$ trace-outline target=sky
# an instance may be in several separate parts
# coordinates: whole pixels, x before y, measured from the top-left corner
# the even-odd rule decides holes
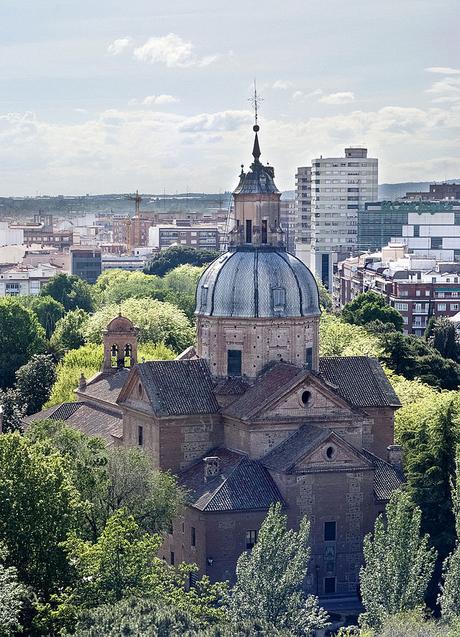
[[[274,165],[279,189],[293,189],[296,166],[308,165],[315,156],[340,156],[347,145],[366,145],[370,156],[379,158],[379,183],[460,178],[460,57],[458,0],[283,0],[167,0],[0,0],[0,196],[124,192],[215,192],[234,189],[241,164],[251,163],[253,113],[250,101],[254,77],[260,94],[261,160]]]

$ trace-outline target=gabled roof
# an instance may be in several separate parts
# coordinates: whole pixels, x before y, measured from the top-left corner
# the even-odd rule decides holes
[[[319,372],[323,379],[335,388],[339,394],[350,404],[355,407],[380,407],[384,406],[399,407],[401,404],[377,359],[364,356],[353,356],[349,357],[336,357],[320,358],[319,365]]]
[[[233,395],[235,396],[244,394],[251,385],[239,377],[230,377],[220,381],[215,385],[214,390],[215,395]]]
[[[141,381],[155,413],[161,416],[196,414],[211,414],[219,412],[219,405],[213,392],[213,385],[208,365],[204,359],[152,361],[139,364],[135,368],[138,372]]]
[[[258,377],[253,385],[238,399],[225,408],[224,413],[228,415],[243,419],[250,417],[255,411],[259,411],[263,404],[269,400],[283,388],[289,384],[297,377],[305,374],[305,369],[286,363],[278,363],[272,366]]]
[[[91,403],[75,402],[70,403],[68,402],[36,413],[24,419],[25,427],[35,421],[48,419],[65,421],[66,425],[76,429],[88,435],[101,437],[106,440],[109,446],[122,439],[123,433],[122,419],[121,414]]]
[[[129,369],[123,368],[113,373],[107,374],[100,374],[93,381],[89,381],[85,389],[77,389],[78,394],[86,396],[116,406],[117,399],[129,375]]]
[[[377,500],[384,501],[389,500],[392,491],[393,491],[400,487],[405,481],[404,474],[402,470],[376,456],[363,448],[362,452],[373,464],[375,468],[374,481],[374,494]]]
[[[241,511],[252,510],[267,510],[271,504],[278,502],[285,503],[277,487],[269,473],[259,462],[252,460],[241,454],[225,449],[219,449],[212,452],[212,456],[219,456],[221,464],[220,475],[206,482],[204,480],[204,467],[202,459],[180,475],[180,484],[189,491],[189,504],[195,508],[207,512]]]

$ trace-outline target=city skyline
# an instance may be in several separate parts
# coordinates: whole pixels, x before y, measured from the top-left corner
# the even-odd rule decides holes
[[[456,47],[457,15],[454,0],[441,0],[436,6],[425,0],[388,1],[384,6],[355,1],[351,6],[332,1],[328,12],[311,2],[290,1],[283,16],[272,1],[262,6],[238,0],[231,5],[200,0],[190,9],[188,3],[136,0],[129,5],[116,1],[65,3],[57,8],[50,0],[28,2],[5,0],[0,8],[0,195],[73,194],[134,191],[157,192],[231,190],[236,184],[239,164],[250,162],[252,112],[249,100],[254,76],[263,99],[260,116],[262,160],[275,166],[278,187],[293,190],[296,166],[309,165],[313,157],[341,155],[345,146],[365,145],[380,164],[380,182],[414,181],[451,179],[460,176],[460,72]]]

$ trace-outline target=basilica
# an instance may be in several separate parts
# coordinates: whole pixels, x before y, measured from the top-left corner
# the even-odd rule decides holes
[[[64,420],[71,426],[106,439],[109,444],[143,448],[156,468],[173,472],[187,492],[188,505],[172,526],[161,553],[169,563],[193,562],[213,580],[234,578],[236,561],[242,552],[253,548],[266,513],[271,504],[281,502],[292,528],[306,515],[311,523],[311,557],[305,586],[335,609],[356,609],[363,538],[387,503],[390,494],[403,480],[400,448],[393,444],[394,411],[401,405],[376,359],[366,357],[319,357],[319,296],[315,278],[307,267],[285,249],[280,221],[280,193],[275,185],[273,167],[261,163],[257,124],[254,128],[253,160],[247,173],[242,169],[233,195],[235,223],[229,235],[229,249],[204,271],[196,290],[197,344],[171,361],[137,362],[137,328],[124,316],[115,317],[104,332],[104,366],[93,379],[80,378],[76,402],[62,404],[29,417],[29,421],[45,417]]]

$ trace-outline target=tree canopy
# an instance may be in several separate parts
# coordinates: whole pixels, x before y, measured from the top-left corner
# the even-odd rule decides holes
[[[153,299],[142,298],[138,299],[132,298],[123,302],[120,307],[113,305],[106,306],[95,312],[86,323],[85,330],[87,340],[93,343],[100,343],[102,338],[102,332],[111,319],[121,311],[122,315],[134,322],[139,328],[139,343],[149,342],[158,344],[163,343],[178,353],[194,343],[194,330],[186,316],[180,309],[168,302],[163,302]]]
[[[18,299],[24,306],[30,308],[37,318],[45,331],[46,337],[49,340],[54,331],[57,321],[63,317],[65,309],[63,305],[50,296],[25,296]]]
[[[384,323],[391,323],[398,331],[402,331],[403,327],[403,319],[401,314],[396,310],[387,304],[386,300],[381,294],[370,291],[358,295],[344,306],[341,315],[344,321],[351,324],[360,325],[365,325],[373,321],[378,320]]]
[[[40,293],[41,296],[49,296],[63,305],[65,312],[79,308],[89,312],[93,311],[93,305],[92,290],[90,284],[75,275],[60,273],[52,277],[47,284],[42,287]]]
[[[148,264],[144,271],[148,274],[154,274],[159,276],[163,276],[169,271],[180,265],[189,264],[195,266],[202,266],[211,262],[220,256],[220,252],[204,249],[200,249],[184,246],[173,246],[160,252],[154,256]]]
[[[22,306],[19,302],[12,298],[5,297],[0,299],[0,388],[5,388],[13,385],[15,378],[15,372],[30,359],[32,355],[44,350],[45,333],[36,316],[31,310]]]

